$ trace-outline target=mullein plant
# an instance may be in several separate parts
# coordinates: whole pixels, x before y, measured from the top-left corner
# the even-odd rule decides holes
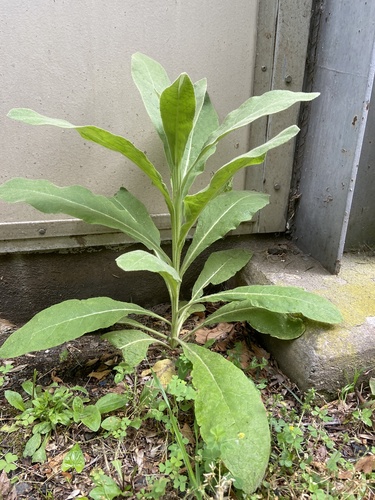
[[[169,171],[169,179],[165,179],[145,154],[127,139],[95,126],[76,126],[64,120],[49,118],[29,109],[13,109],[8,113],[10,118],[34,125],[50,125],[66,129],[75,129],[83,138],[124,155],[145,173],[153,185],[161,194],[170,215],[172,252],[170,257],[162,247],[160,233],[143,203],[122,186],[113,197],[98,196],[82,186],[58,187],[47,180],[13,179],[0,186],[0,198],[8,202],[25,202],[45,213],[62,213],[125,233],[146,248],[125,253],[115,260],[123,271],[145,270],[160,274],[169,292],[171,307],[171,319],[164,318],[138,305],[101,297],[82,300],[69,300],[45,309],[9,337],[0,349],[0,358],[12,358],[33,351],[44,350],[81,336],[88,332],[123,324],[126,328],[105,333],[103,337],[122,350],[126,363],[134,367],[146,357],[149,346],[155,343],[170,349],[180,348],[192,364],[192,379],[197,392],[195,403],[195,415],[202,439],[207,442],[217,439],[221,459],[235,480],[234,485],[248,494],[256,490],[265,473],[270,453],[270,436],[266,412],[257,389],[241,370],[220,355],[193,343],[181,335],[183,325],[192,313],[204,310],[207,302],[224,303],[216,311],[208,315],[200,327],[226,321],[246,321],[258,331],[284,339],[295,339],[305,331],[304,319],[330,324],[341,322],[341,316],[337,309],[323,297],[306,292],[300,288],[263,285],[244,286],[205,295],[206,285],[217,285],[226,282],[248,263],[252,253],[242,248],[211,252],[195,282],[190,300],[182,302],[180,294],[182,282],[191,265],[205,249],[247,220],[268,203],[268,195],[254,191],[232,190],[231,181],[239,169],[263,163],[268,151],[291,140],[299,131],[297,125],[290,126],[263,144],[235,158],[216,170],[207,186],[197,192],[192,192],[192,184],[205,169],[207,160],[214,154],[219,141],[231,132],[252,123],[256,119],[285,110],[297,102],[314,100],[319,94],[275,90],[247,100],[237,109],[228,114],[221,124],[207,92],[206,78],[193,83],[187,74],[183,72],[172,84],[161,64],[138,52],[132,56],[132,77],[139,91],[148,114],[162,142]],[[169,333],[165,334],[134,319],[137,315],[147,315],[165,323]],[[182,250],[193,227],[194,234],[184,257]]]

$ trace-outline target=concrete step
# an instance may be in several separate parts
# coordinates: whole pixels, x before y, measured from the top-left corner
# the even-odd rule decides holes
[[[274,356],[283,372],[288,376],[304,391],[313,387],[325,394],[336,395],[339,389],[352,382],[355,376],[359,373],[368,378],[375,375],[375,254],[361,252],[344,254],[340,275],[331,275],[316,261],[303,253],[289,241],[279,238],[259,237],[252,239],[251,245],[254,255],[250,262],[239,275],[240,284],[268,284],[298,286],[327,298],[338,307],[344,318],[344,323],[331,327],[310,322],[302,338],[290,341],[283,341],[262,334],[262,342],[269,352]]]

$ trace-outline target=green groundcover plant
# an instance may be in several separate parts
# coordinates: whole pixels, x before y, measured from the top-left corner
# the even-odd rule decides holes
[[[252,382],[229,361],[205,348],[191,343],[180,335],[184,323],[192,313],[204,310],[206,302],[225,303],[203,321],[200,327],[224,321],[246,321],[257,330],[284,339],[294,339],[303,333],[305,319],[331,324],[340,322],[341,315],[332,304],[323,298],[294,287],[262,286],[242,286],[234,289],[203,295],[207,285],[224,283],[248,263],[252,253],[240,248],[211,253],[193,287],[190,300],[182,303],[180,295],[182,282],[192,263],[209,246],[246,221],[268,203],[268,195],[256,192],[231,190],[232,177],[241,169],[262,163],[268,151],[292,139],[299,131],[298,126],[290,126],[265,143],[225,164],[213,174],[208,185],[198,192],[191,192],[194,181],[204,171],[207,160],[215,152],[218,142],[229,133],[260,118],[286,109],[297,102],[314,100],[318,93],[295,93],[288,91],[273,91],[248,99],[237,109],[228,114],[221,124],[207,93],[206,79],[193,83],[187,74],[182,73],[172,84],[161,64],[137,52],[132,59],[132,75],[153,124],[162,142],[169,171],[169,179],[165,180],[145,154],[128,140],[95,126],[76,126],[64,120],[49,118],[29,109],[12,109],[8,116],[16,120],[35,125],[51,125],[67,129],[74,129],[84,138],[124,155],[143,171],[163,197],[170,215],[172,252],[171,257],[162,249],[159,231],[143,204],[123,186],[113,197],[98,196],[82,186],[59,187],[46,180],[13,179],[0,186],[0,198],[9,202],[26,202],[44,213],[64,213],[92,224],[99,224],[123,232],[146,248],[128,252],[116,258],[117,265],[124,271],[147,270],[161,275],[169,292],[172,312],[170,321],[138,305],[101,297],[84,300],[69,300],[46,309],[9,337],[0,349],[0,357],[10,358],[55,346],[93,331],[121,323],[127,328],[107,333],[102,336],[121,349],[128,365],[135,366],[145,358],[149,345],[155,343],[174,349],[179,346],[192,364],[192,380],[196,389],[195,414],[203,441],[212,439],[212,428],[221,436],[221,459],[235,479],[235,486],[247,493],[253,492],[261,482],[269,459],[270,437],[266,413],[257,390]],[[135,320],[136,315],[148,315],[164,322],[169,330],[168,336]],[[195,226],[195,231],[185,256],[182,251],[189,233]]]

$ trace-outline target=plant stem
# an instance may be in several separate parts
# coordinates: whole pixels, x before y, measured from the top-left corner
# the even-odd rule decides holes
[[[183,437],[179,428],[176,416],[174,414],[171,407],[170,402],[164,389],[160,381],[154,372],[153,373],[154,380],[161,393],[163,398],[166,404],[170,420],[172,425],[173,431],[174,436],[179,447],[181,452],[186,469],[187,470],[191,485],[198,500],[202,500],[202,496],[199,490],[199,481],[198,479],[199,475],[196,476],[191,465],[190,459],[183,441]]]
[[[179,242],[180,238],[180,233],[182,222],[183,205],[179,191],[179,185],[180,179],[177,177],[174,181],[174,188],[178,192],[173,195],[173,204],[174,208],[171,214],[172,244],[172,265],[179,275],[180,273],[181,253],[182,249]],[[170,344],[172,348],[176,347],[180,329],[179,314],[179,304],[180,298],[181,282],[175,282],[169,289],[171,304],[171,314],[172,312],[171,329]]]

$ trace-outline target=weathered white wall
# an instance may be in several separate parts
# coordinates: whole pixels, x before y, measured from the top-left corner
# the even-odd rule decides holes
[[[1,159],[0,182],[16,176],[47,178],[59,185],[82,184],[99,193],[111,195],[123,184],[141,198],[153,214],[164,215],[165,209],[142,174],[120,155],[83,141],[77,133],[48,127],[32,127],[6,119],[6,114],[12,107],[30,107],[43,114],[66,119],[76,124],[94,124],[125,136],[148,153],[156,163],[162,162],[161,149],[130,75],[130,59],[133,52],[140,51],[160,61],[166,68],[172,80],[185,70],[194,81],[207,76],[212,100],[222,118],[251,95],[255,54],[257,14],[257,0],[218,1],[214,0],[136,0],[1,0],[0,5],[0,87],[1,91],[0,112],[1,129],[0,140]],[[49,218],[26,206],[0,203],[0,240],[35,236],[41,222]],[[248,130],[242,130],[231,135],[220,152],[220,162],[246,151],[248,144]],[[85,232],[79,224],[60,224],[43,223],[49,235]],[[244,187],[244,178],[239,176],[237,186]]]

